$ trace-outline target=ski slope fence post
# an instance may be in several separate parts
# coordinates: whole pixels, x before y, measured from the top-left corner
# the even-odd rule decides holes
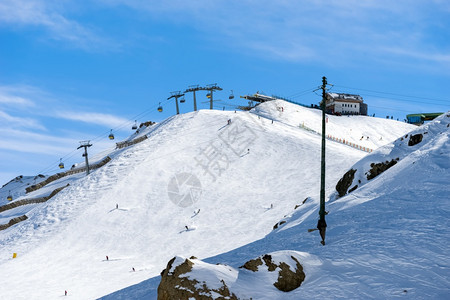
[[[336,137],[329,134],[327,135],[327,139],[355,148],[355,149],[370,153],[374,150],[367,147],[364,147],[360,145],[350,142],[348,140]]]

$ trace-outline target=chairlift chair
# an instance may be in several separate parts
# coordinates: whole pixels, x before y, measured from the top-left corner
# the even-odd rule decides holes
[[[137,125],[137,120],[135,120],[135,124],[132,126],[132,130],[136,130],[138,128]]]
[[[9,190],[9,193],[7,197],[8,202],[9,201],[12,201],[13,199],[12,195],[11,194]]]
[[[232,91],[231,89],[231,93],[229,97],[230,101],[232,99],[234,99],[233,89]]]
[[[112,128],[111,131],[109,135],[109,139],[112,140],[114,140],[114,134],[112,132]]]
[[[185,103],[186,99],[185,101],[184,95],[180,100],[180,103]]]
[[[163,108],[159,102],[158,110],[157,108],[158,112],[163,112]]]
[[[211,93],[207,93],[206,97],[209,98],[211,98]]]
[[[61,157],[60,161],[59,165],[58,165],[60,169],[64,169],[64,162],[63,164],[62,159]]]

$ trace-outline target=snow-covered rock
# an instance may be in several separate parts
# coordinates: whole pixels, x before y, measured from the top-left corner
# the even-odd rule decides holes
[[[336,185],[336,190],[339,198],[357,189],[406,158],[410,157],[412,161],[416,157],[430,150],[430,145],[434,145],[437,139],[442,139],[442,134],[449,132],[450,117],[450,113],[443,114],[432,122],[417,128],[409,133],[399,138],[391,144],[380,148],[359,161],[346,172]]]
[[[273,292],[277,291],[289,292],[299,288],[306,277],[300,262],[303,258],[301,253],[293,251],[280,251],[262,255],[243,264],[238,270],[226,265],[206,263],[193,257],[188,259],[180,256],[175,257],[169,261],[166,268],[161,272],[161,281],[158,288],[158,300],[165,300],[178,299],[183,300],[192,299],[201,300],[224,299],[243,299],[254,298],[256,292],[260,293],[264,290]]]

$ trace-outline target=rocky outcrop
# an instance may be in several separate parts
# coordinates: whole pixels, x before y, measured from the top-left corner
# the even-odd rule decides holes
[[[253,285],[257,282],[259,287],[268,286],[274,287],[280,291],[280,295],[300,287],[305,278],[305,274],[302,266],[299,261],[301,257],[297,251],[279,251],[277,252],[269,253],[248,261],[237,270],[229,266],[218,264],[209,264],[194,258],[175,257],[168,262],[166,269],[162,271],[160,284],[158,288],[158,300],[186,299],[207,300],[213,299],[224,300],[250,299],[257,295],[259,288]],[[241,292],[243,287],[246,292],[245,297],[241,295],[237,297],[236,293]],[[250,294],[253,288],[255,295]]]
[[[398,156],[397,158],[390,160],[392,161],[387,161],[379,163],[373,163],[369,166],[371,166],[371,169],[367,172],[365,173],[367,177],[367,180],[370,180],[376,177],[382,173],[396,164],[399,160]]]
[[[291,270],[289,266],[285,262],[281,262],[279,266],[280,269],[278,279],[274,284],[277,289],[284,292],[288,292],[293,290],[297,288],[301,285],[305,278],[305,273],[303,272],[303,268],[299,262],[295,257],[291,256],[292,259],[296,262],[296,266],[295,270]]]
[[[86,167],[82,167],[82,168],[73,169],[63,172],[57,173],[49,177],[45,180],[39,183],[26,188],[26,193],[29,193],[39,189],[45,186],[50,183],[66,176],[69,176],[78,173],[85,172],[87,168]],[[108,156],[103,159],[103,160],[96,164],[94,164],[90,166],[90,170],[94,170],[100,168],[109,162],[112,159]]]
[[[280,221],[273,226],[273,230],[277,229],[278,227],[286,223],[286,221],[282,220],[284,221]]]
[[[54,190],[47,196],[18,200],[0,207],[0,212],[15,208],[16,207],[30,204],[46,202],[54,196],[65,188],[69,186],[69,184],[66,185],[58,188]]]
[[[336,190],[338,193],[339,197],[343,197],[346,194],[354,179],[354,177],[356,170],[354,169],[350,169],[352,170],[347,171],[344,175],[338,182],[336,186]]]
[[[147,135],[144,135],[144,136],[137,138],[134,139],[130,141],[124,141],[116,143],[116,149],[120,149],[131,146],[144,141],[148,138]]]
[[[218,279],[220,286],[215,288],[208,287],[209,283],[203,280],[196,278],[190,278],[189,274],[193,269],[196,263],[199,263],[194,259],[185,259],[181,257],[175,257],[169,261],[166,269],[161,272],[161,281],[158,287],[158,300],[168,300],[177,299],[182,300],[186,299],[207,300],[215,299],[222,300],[228,299],[235,300],[239,299],[234,294],[230,292],[229,288],[223,279]],[[213,270],[211,270],[211,276],[207,277],[215,276]]]
[[[284,292],[288,292],[300,287],[305,278],[305,274],[302,266],[299,262],[294,256],[289,256],[295,264],[295,268],[292,270],[288,263],[283,261],[276,263],[273,260],[271,255],[265,253],[265,255],[249,261],[240,267],[249,270],[253,272],[261,272],[266,268],[260,267],[266,265],[268,272],[273,272],[278,271],[278,275],[277,280],[273,285],[279,290]]]
[[[408,143],[408,146],[413,146],[421,142],[423,138],[423,135],[421,134],[414,134],[416,135],[411,135]]]
[[[38,203],[42,203],[47,201],[65,188],[69,186],[69,184],[65,185],[52,191],[50,195],[47,196],[28,199],[24,199],[16,201],[0,207],[0,212],[1,212],[21,206],[25,205]],[[0,230],[3,230],[19,222],[23,221],[27,219],[27,215],[23,215],[23,216],[16,218],[12,219],[6,224],[0,225]]]
[[[153,125],[157,123],[152,121],[146,121],[148,122],[144,122],[139,125],[139,128],[141,128],[145,126],[146,127],[152,126]]]
[[[29,218],[25,215],[22,215],[22,216],[11,219],[7,224],[4,224],[0,225],[0,230],[4,230],[20,222],[28,219]]]

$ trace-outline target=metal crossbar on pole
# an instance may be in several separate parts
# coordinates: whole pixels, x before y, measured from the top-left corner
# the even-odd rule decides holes
[[[217,86],[217,83],[213,83],[215,84],[211,84],[204,86],[206,87],[202,87],[198,85],[189,86],[189,88],[184,91],[184,93],[193,92],[194,102],[194,111],[198,110],[197,109],[196,100],[196,93],[194,92],[201,90],[209,91],[208,99],[209,97],[210,99],[210,109],[213,109],[213,92],[215,91],[219,91],[223,90],[221,87]]]

